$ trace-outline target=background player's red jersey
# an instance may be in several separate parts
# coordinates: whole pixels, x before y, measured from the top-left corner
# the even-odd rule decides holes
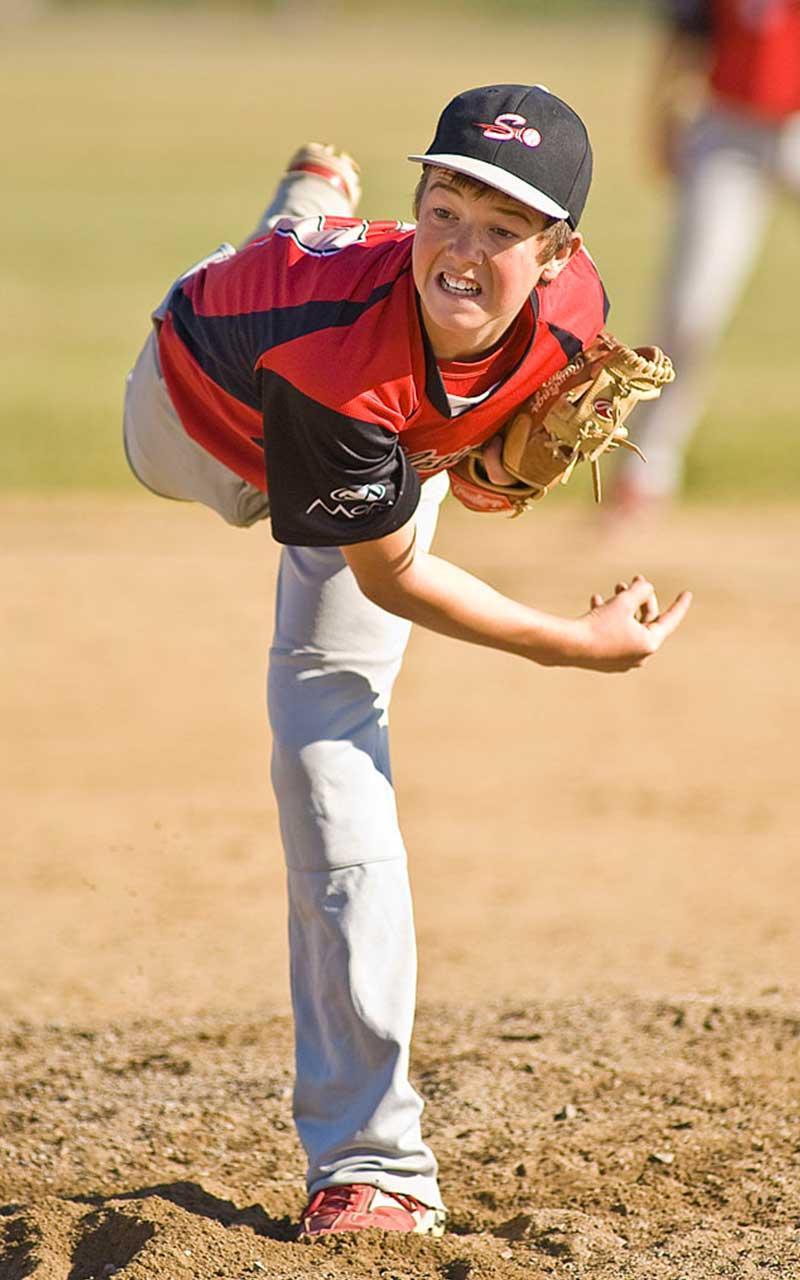
[[[678,27],[709,36],[711,42],[712,64],[710,81],[716,96],[732,104],[744,106],[749,113],[766,119],[779,120],[800,110],[800,3],[796,0],[673,0],[669,7],[672,16]]]

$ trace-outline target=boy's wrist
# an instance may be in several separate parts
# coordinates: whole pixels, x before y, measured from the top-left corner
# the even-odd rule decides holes
[[[584,665],[589,654],[588,638],[583,619],[570,619],[554,615],[537,615],[537,623],[535,633],[527,647],[526,656],[539,665],[571,667]]]

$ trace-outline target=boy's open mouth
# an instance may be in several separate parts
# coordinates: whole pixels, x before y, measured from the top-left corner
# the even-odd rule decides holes
[[[477,281],[453,275],[442,270],[437,277],[439,285],[449,296],[466,297],[478,297],[483,290]]]

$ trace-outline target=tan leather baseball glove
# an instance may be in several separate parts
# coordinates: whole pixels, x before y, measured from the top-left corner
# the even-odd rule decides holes
[[[587,461],[591,464],[596,502],[601,501],[600,457],[619,446],[644,455],[629,438],[625,422],[639,401],[654,399],[675,376],[671,361],[658,347],[629,348],[604,330],[590,347],[576,356],[566,367],[554,373],[502,428],[501,464],[513,479],[511,484],[497,484],[489,478],[485,464],[485,444],[473,450],[448,472],[453,494],[471,510],[521,514],[558,484],[566,484],[578,462]]]

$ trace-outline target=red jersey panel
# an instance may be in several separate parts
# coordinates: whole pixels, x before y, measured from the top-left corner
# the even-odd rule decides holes
[[[489,353],[471,361],[441,360],[437,361],[444,388],[448,395],[474,397],[485,393],[510,373],[523,358],[531,341],[534,321],[530,308],[525,308],[518,316],[510,331],[506,334],[500,344]]]

